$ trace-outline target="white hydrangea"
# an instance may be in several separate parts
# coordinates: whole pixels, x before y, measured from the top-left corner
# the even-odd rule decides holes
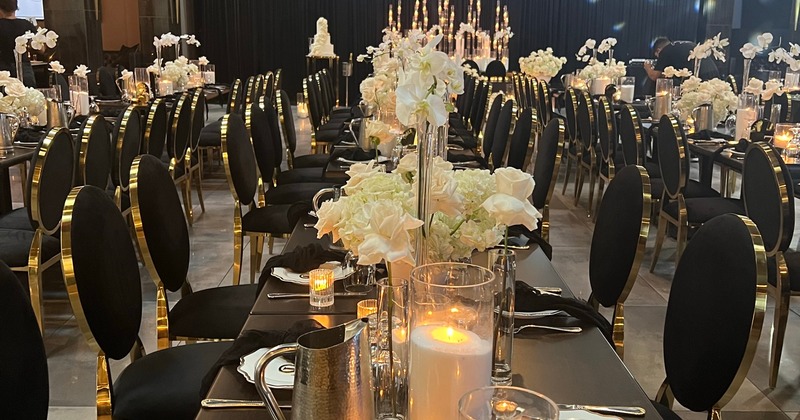
[[[715,122],[719,122],[726,118],[729,112],[737,107],[737,97],[733,92],[729,83],[725,81],[715,78],[707,81],[703,81],[693,75],[681,85],[681,97],[676,104],[678,109],[683,116],[690,115],[693,109],[702,104],[711,103],[713,110],[713,115]]]
[[[528,57],[521,57],[519,61],[521,72],[537,78],[550,78],[556,75],[567,61],[566,57],[556,57],[553,53],[553,49],[549,47],[544,50],[533,51]]]

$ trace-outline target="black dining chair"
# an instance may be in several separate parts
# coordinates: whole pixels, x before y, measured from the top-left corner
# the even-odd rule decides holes
[[[163,99],[158,98],[153,101],[148,108],[143,141],[143,153],[147,153],[160,159],[164,153],[166,143],[168,128],[168,114],[166,104]]]
[[[562,120],[554,118],[546,126],[538,143],[533,170],[533,176],[536,181],[532,196],[532,203],[534,207],[541,210],[542,216],[539,226],[540,235],[545,241],[549,241],[550,222],[549,218],[550,208],[549,204],[557,181],[565,137],[565,127]]]
[[[230,190],[234,200],[234,265],[233,284],[238,285],[240,281],[242,261],[243,239],[245,234],[250,237],[251,261],[250,279],[252,284],[255,279],[255,274],[258,269],[264,237],[268,235],[271,237],[288,235],[294,227],[289,218],[289,212],[293,205],[287,204],[261,206],[255,198],[258,187],[258,166],[256,162],[251,136],[260,136],[259,132],[269,130],[265,123],[265,118],[258,116],[264,112],[257,105],[250,105],[244,115],[249,121],[250,129],[238,115],[229,114],[222,118],[222,145],[223,161]],[[243,214],[243,207],[250,210]]]
[[[32,160],[28,195],[30,203],[23,209],[11,213],[26,217],[31,228],[24,229],[6,228],[0,227],[0,261],[4,261],[23,281],[27,275],[27,282],[30,292],[30,301],[39,324],[40,330],[44,329],[41,286],[44,271],[57,264],[60,260],[58,232],[60,228],[61,214],[64,207],[64,202],[72,185],[74,170],[74,151],[71,134],[64,128],[52,128],[38,148]],[[8,222],[20,223],[12,219]]]
[[[492,151],[492,149],[498,121],[500,116],[500,112],[504,102],[504,94],[498,94],[491,100],[490,105],[481,139],[481,150],[484,158],[488,159]]]
[[[596,115],[597,119],[597,126],[599,158],[598,172],[597,176],[598,182],[597,207],[602,199],[605,184],[609,183],[613,180],[615,173],[625,165],[624,158],[616,153],[618,142],[618,133],[616,121],[611,103],[607,97],[601,96],[598,102],[598,106]]]
[[[537,123],[536,110],[532,108],[525,108],[520,113],[515,124],[514,131],[510,141],[507,165],[521,170],[526,170],[531,156],[533,156],[532,150],[534,146],[532,134],[533,125]]]
[[[205,115],[206,103],[205,96],[202,89],[196,89],[193,93],[191,105],[192,117],[192,122],[190,140],[184,157],[185,161],[184,165],[187,170],[189,193],[190,195],[193,183],[197,193],[199,203],[201,208],[201,212],[205,213],[205,206],[202,185],[203,161],[201,158],[199,150],[199,139],[200,133],[205,124]],[[190,213],[193,220],[193,210]]]
[[[476,91],[476,96],[473,101],[473,108],[470,119],[470,125],[473,136],[477,137],[483,128],[484,118],[486,116],[487,104],[492,92],[492,87],[490,83],[480,82]]]
[[[138,246],[145,266],[157,289],[156,310],[156,329],[158,349],[169,348],[172,341],[218,340],[232,340],[237,337],[248,317],[256,296],[257,285],[216,287],[198,291],[193,291],[187,279],[191,252],[188,228],[183,213],[180,200],[168,171],[158,159],[149,155],[142,155],[135,159],[131,169],[131,188],[132,214]],[[171,305],[167,291],[182,293],[181,299]]]
[[[193,120],[192,99],[193,93],[185,92],[178,99],[173,106],[172,112],[168,121],[169,128],[167,140],[167,155],[168,161],[165,163],[173,177],[175,185],[181,188],[183,197],[184,211],[190,227],[193,223],[193,208],[191,194],[191,189],[185,156],[191,140]]]
[[[586,91],[580,91],[578,94],[578,107],[576,111],[576,117],[578,129],[578,140],[576,143],[578,160],[576,165],[577,173],[574,194],[574,205],[577,206],[580,200],[581,195],[586,174],[589,178],[589,190],[588,215],[592,217],[592,208],[594,192],[594,183],[599,171],[598,169],[599,163],[596,148],[596,116],[592,99]]]
[[[264,75],[264,83],[263,96],[265,96],[271,100],[274,103],[276,99],[275,84],[275,77],[273,71],[267,71]]]
[[[113,189],[107,192],[114,199],[124,216],[130,213],[130,199],[128,191],[130,168],[134,158],[139,154],[140,144],[142,140],[141,119],[140,113],[135,105],[130,105],[124,112],[119,115],[112,134],[112,142],[114,148],[112,164],[111,178]]]
[[[77,164],[75,170],[75,180],[73,185],[93,185],[99,188],[107,189],[111,175],[112,163],[111,131],[108,123],[103,116],[98,114],[89,116],[82,124],[80,134],[76,142]]]
[[[142,316],[142,287],[136,254],[126,221],[115,204],[104,191],[92,186],[74,188],[67,198],[63,213],[61,251],[64,257],[64,279],[72,309],[78,325],[90,348],[97,354],[96,399],[97,418],[143,419],[192,419],[200,408],[200,391],[202,379],[231,343],[223,342],[193,344],[157,351],[141,357],[139,334]],[[116,375],[111,374],[109,361],[125,359],[130,355],[134,360]]]
[[[780,105],[780,114],[777,118],[776,122],[787,122],[789,115],[791,115],[791,106],[793,93],[786,92],[779,95],[775,94],[768,100],[764,102],[764,111],[763,118],[767,120],[772,120],[772,105]]]
[[[48,418],[49,390],[48,365],[42,336],[37,324],[37,319],[26,292],[13,272],[4,262],[0,260],[0,318],[4,323],[3,344],[0,348],[0,391],[4,397],[3,416],[10,419],[26,419],[43,420]]]
[[[591,244],[589,262],[589,278],[592,291],[589,302],[596,309],[600,306],[614,308],[611,323],[614,327],[612,333],[615,349],[622,359],[624,355],[624,304],[636,280],[644,254],[650,225],[651,200],[649,178],[644,168],[636,165],[625,166],[610,182],[608,189],[599,204],[596,212],[597,216]]]
[[[552,116],[553,111],[552,110],[550,90],[548,84],[543,80],[539,80],[536,86],[537,90],[538,101],[537,103],[538,113],[543,126],[548,123]]]
[[[468,59],[469,60],[465,60],[462,64],[462,66],[467,67],[468,67],[473,70],[480,72],[480,69],[478,65],[474,60]]]
[[[335,143],[339,138],[344,126],[341,122],[329,122],[325,119],[321,95],[317,79],[313,74],[303,79],[303,91],[308,105],[309,121],[311,125],[311,145],[312,153],[325,153],[331,144]]]
[[[533,107],[538,109],[539,107],[538,83],[538,79],[532,76],[525,76],[523,86],[525,90],[526,94],[527,106]]]
[[[277,93],[277,109],[280,122],[280,126],[287,149],[286,153],[287,165],[289,169],[302,168],[318,168],[327,166],[330,156],[323,154],[312,154],[299,156],[295,156],[297,144],[297,133],[294,121],[294,117],[289,96],[285,91],[282,90]]]
[[[621,146],[622,157],[625,165],[638,165],[646,168],[651,184],[651,193],[654,215],[657,216],[660,208],[660,200],[664,191],[664,184],[661,178],[660,170],[658,163],[649,161],[645,154],[644,139],[644,132],[639,115],[635,108],[629,104],[623,104],[619,113],[619,121],[618,128]]]
[[[763,240],[768,262],[768,283],[775,300],[775,307],[771,341],[769,387],[776,387],[788,316],[791,295],[800,295],[800,253],[790,250],[795,224],[795,214],[791,188],[792,179],[785,164],[776,150],[765,142],[752,142],[745,155],[742,182],[742,195],[747,216],[756,224]]]
[[[487,64],[485,76],[489,78],[490,82],[495,83],[500,83],[505,81],[506,71],[505,65],[501,61],[497,60],[493,60]]]
[[[99,95],[104,98],[113,98],[115,99],[120,97],[119,89],[116,83],[116,78],[115,69],[106,66],[102,66],[97,70],[99,90]]]
[[[578,176],[580,156],[578,154],[580,147],[580,143],[578,137],[577,119],[578,99],[578,92],[571,87],[566,89],[565,95],[566,133],[568,137],[565,146],[566,168],[564,182],[562,189],[562,195],[566,195],[566,190],[570,180],[571,172],[571,168],[574,162],[576,173],[576,180]]]
[[[658,137],[659,164],[664,187],[659,214],[658,232],[650,269],[652,273],[657,263],[668,225],[674,226],[677,230],[676,239],[677,243],[675,256],[676,264],[680,260],[683,249],[688,239],[690,229],[695,229],[712,218],[727,213],[744,214],[744,207],[741,200],[720,197],[719,193],[704,184],[689,179],[688,144],[682,127],[676,118],[670,114],[660,118]]]
[[[207,153],[209,166],[211,165],[214,151],[219,151],[221,145],[220,140],[221,136],[220,131],[221,118],[216,121],[207,124],[200,130],[200,134],[198,148],[199,154],[198,158],[203,159]],[[231,86],[225,113],[241,113],[240,105],[243,95],[243,88],[240,79],[235,79]]]
[[[667,409],[675,401],[692,411],[707,412],[710,419],[721,419],[720,411],[734,396],[745,379],[755,353],[762,327],[766,303],[767,259],[761,236],[755,224],[745,216],[726,214],[712,219],[698,229],[677,265],[671,286],[664,324],[663,341],[664,364],[666,377],[657,394],[655,407],[664,418],[673,419],[681,418]]]
[[[505,160],[513,116],[513,101],[509,100],[504,103],[500,111],[497,121],[490,150],[491,152],[491,161],[493,169],[502,167]],[[490,158],[487,155],[487,160]]]

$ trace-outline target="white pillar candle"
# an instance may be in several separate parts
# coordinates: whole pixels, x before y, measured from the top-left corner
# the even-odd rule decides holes
[[[213,71],[206,71],[204,72],[203,73],[203,77],[205,81],[206,84],[214,84],[215,82],[215,72]]]
[[[611,79],[606,77],[598,77],[593,80],[591,84],[591,95],[604,95],[606,87],[611,83]]]
[[[749,139],[750,135],[750,128],[752,124],[756,121],[756,110],[751,108],[743,108],[737,109],[736,116],[736,123],[735,140],[743,139],[741,138]]]
[[[410,335],[410,354],[411,368],[409,378],[409,400],[410,404],[409,419],[414,420],[428,420],[453,419],[457,417],[457,402],[467,392],[473,389],[491,385],[492,341],[481,339],[477,334],[460,328],[441,325],[426,325],[413,328]]]
[[[75,110],[76,115],[89,115],[89,97],[88,92],[81,92],[72,90],[71,92],[71,100],[73,107]]]
[[[627,103],[633,103],[634,99],[634,95],[635,85],[620,85],[620,99]]]
[[[173,82],[165,80],[159,80],[158,83],[158,95],[160,96],[164,96],[171,95],[174,93],[174,89]]]

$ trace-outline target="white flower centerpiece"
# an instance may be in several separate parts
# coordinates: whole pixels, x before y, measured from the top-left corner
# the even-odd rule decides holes
[[[626,75],[626,67],[624,62],[613,59],[613,49],[617,42],[616,38],[610,37],[602,40],[598,46],[595,39],[588,39],[576,54],[576,58],[580,61],[589,63],[579,73],[580,77],[586,80],[591,80],[590,90],[592,95],[597,95],[604,94],[606,86],[618,78]],[[608,58],[604,61],[598,60],[597,55],[608,53]]]
[[[156,51],[156,57],[152,65],[148,67],[148,72],[153,73],[157,76],[157,84],[162,81],[172,82],[175,89],[180,90],[188,83],[190,75],[198,73],[199,69],[197,65],[189,63],[188,59],[184,56],[180,55],[180,45],[182,41],[189,45],[199,47],[202,45],[193,34],[174,35],[170,31],[158,37],[154,37],[153,44]],[[164,48],[170,47],[174,47],[175,60],[164,62],[162,58]]]
[[[769,47],[773,39],[773,35],[769,31],[757,36],[755,44],[747,42],[739,49],[743,56],[743,73],[742,80],[744,86],[744,81],[748,81],[749,79],[750,68],[752,61],[758,53],[760,53]]]
[[[704,104],[712,104],[714,123],[720,122],[726,118],[729,112],[735,109],[737,105],[737,97],[733,92],[731,86],[728,82],[715,78],[707,81],[703,81],[695,76],[691,76],[681,84],[681,97],[676,103],[677,108],[684,119],[697,107]]]
[[[44,96],[41,92],[34,88],[25,87],[19,79],[12,77],[8,71],[0,71],[0,87],[2,87],[2,92],[0,92],[0,113],[7,114],[13,114],[19,118],[20,127],[27,127],[29,123],[29,118],[33,116],[39,116],[46,110],[46,100]]]
[[[519,60],[520,68],[522,72],[538,79],[547,82],[558,73],[567,61],[566,57],[558,57],[553,54],[552,48],[548,47],[544,50],[533,51],[528,57],[521,57]]]
[[[14,52],[17,76],[20,81],[23,81],[23,74],[22,63],[23,55],[27,54],[30,48],[36,50],[40,50],[45,47],[52,48],[56,47],[59,35],[54,31],[49,30],[45,28],[38,28],[35,34],[28,30],[22,35],[15,38],[15,43]]]

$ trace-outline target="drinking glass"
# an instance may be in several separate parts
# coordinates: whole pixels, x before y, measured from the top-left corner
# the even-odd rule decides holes
[[[784,91],[795,91],[800,89],[800,71],[793,71],[789,68],[787,68],[784,79]]]
[[[203,73],[203,77],[205,81],[206,84],[214,84],[215,82],[215,65],[213,64],[206,64]]]
[[[369,291],[375,282],[375,265],[358,265],[358,256],[349,250],[344,259],[344,270],[352,270],[352,274],[344,278],[342,282],[344,287],[347,292],[353,292],[360,293]]]
[[[382,278],[377,283],[378,299],[376,344],[373,357],[373,371],[377,392],[375,392],[375,403],[377,418],[385,420],[403,419],[407,417],[408,399],[408,358],[409,300],[408,279],[396,279]]]
[[[513,340],[514,318],[516,256],[513,250],[507,250],[502,248],[488,250],[487,268],[493,272],[495,277],[495,301],[494,308],[495,324],[493,340],[493,355],[492,380],[494,385],[510,385],[512,378],[511,366],[513,350]]]
[[[75,75],[68,76],[68,81],[70,92],[70,96],[71,104],[75,110],[76,115],[88,115],[90,111],[89,107],[88,82],[88,78]]]
[[[502,386],[494,386],[475,389],[466,393],[459,401],[458,406],[459,420],[532,419],[555,420],[559,418],[559,410],[556,404],[549,398],[541,394],[523,388]]]
[[[778,148],[783,149],[787,149],[789,143],[793,140],[794,136],[793,129],[795,124],[789,123],[776,123],[775,127],[773,139],[773,145]]]

